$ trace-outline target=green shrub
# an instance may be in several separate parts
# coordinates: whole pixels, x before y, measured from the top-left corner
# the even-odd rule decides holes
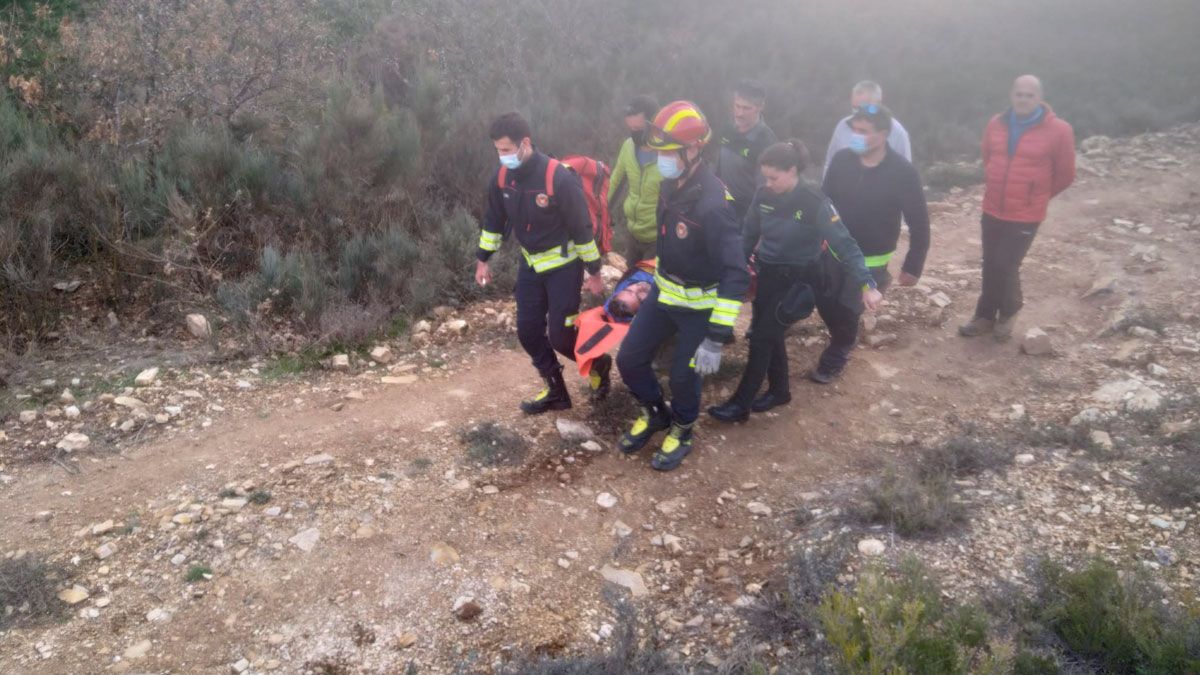
[[[1123,579],[1112,565],[1101,560],[1095,560],[1081,569],[1073,571],[1046,560],[1041,566],[1037,599],[1037,617],[1047,629],[1060,639],[1067,650],[1106,672],[1169,673],[1200,672],[1200,607],[1194,606],[1185,610],[1171,609],[1162,603],[1160,593],[1143,577],[1128,575]]]
[[[1010,657],[1007,648],[989,643],[987,620],[979,609],[970,605],[946,605],[939,588],[919,562],[909,558],[894,579],[890,578],[878,567],[869,567],[862,572],[853,591],[832,591],[821,601],[818,610],[821,626],[843,673],[1007,673]]]
[[[201,564],[195,564],[190,566],[185,576],[185,580],[189,583],[194,583],[207,580],[211,578],[213,574],[213,570],[209,566]]]
[[[40,557],[28,554],[18,559],[8,558],[0,559],[0,632],[13,627],[34,625],[47,620],[52,620],[63,615],[67,606],[55,597],[65,581],[65,571],[57,566],[48,564]]]
[[[956,500],[956,492],[951,475],[947,473],[937,473],[921,476],[915,471],[894,467],[887,470],[879,480],[867,489],[865,504],[858,508],[858,515],[870,523],[887,525],[894,528],[896,532],[907,537],[941,535],[966,521],[965,507]]]

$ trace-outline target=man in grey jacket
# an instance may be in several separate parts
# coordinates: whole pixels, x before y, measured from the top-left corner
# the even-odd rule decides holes
[[[851,98],[852,113],[839,121],[834,131],[826,154],[823,173],[827,173],[834,156],[840,151],[850,146],[854,133],[849,124],[852,116],[860,107],[870,104],[881,106],[883,97],[881,85],[868,79],[854,85]],[[907,131],[899,120],[892,117],[892,129],[887,140],[890,148],[911,163],[912,159],[910,138]]]

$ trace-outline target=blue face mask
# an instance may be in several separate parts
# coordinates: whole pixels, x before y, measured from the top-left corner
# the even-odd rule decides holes
[[[671,180],[679,178],[683,172],[679,164],[678,156],[674,153],[668,154],[659,153],[657,159],[657,167],[660,174],[664,179]]]
[[[519,153],[520,152],[506,155],[500,155],[499,158],[500,163],[509,170],[514,170],[520,167],[522,163],[519,157]]]
[[[868,150],[867,139],[865,135],[856,133],[851,135],[848,145],[849,149],[856,154],[861,155],[865,154]]]

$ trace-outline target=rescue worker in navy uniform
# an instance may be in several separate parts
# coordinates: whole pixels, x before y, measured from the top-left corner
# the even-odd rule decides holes
[[[717,176],[727,187],[732,198],[735,215],[739,223],[743,220],[758,187],[762,184],[758,170],[758,160],[762,151],[777,141],[776,134],[766,125],[762,115],[766,102],[766,90],[764,85],[754,80],[743,80],[735,86],[731,105],[732,125],[721,134],[715,172]]]
[[[645,447],[657,432],[669,430],[659,450],[652,456],[651,467],[664,472],[677,468],[693,448],[693,426],[699,414],[702,376],[714,374],[719,369],[723,347],[733,339],[733,327],[749,284],[749,273],[742,250],[740,229],[729,203],[729,194],[700,154],[712,133],[703,113],[690,101],[675,101],[657,113],[651,131],[648,145],[658,153],[657,165],[663,177],[658,210],[657,260],[654,289],[642,304],[617,355],[619,374],[642,407],[641,415],[619,441],[619,449],[629,455]],[[651,364],[660,348],[673,335],[678,337],[670,369],[671,408],[667,404]]]
[[[494,120],[489,131],[501,164],[490,184],[477,255],[475,281],[483,287],[492,279],[488,261],[509,231],[515,234],[522,253],[515,289],[518,339],[547,385],[535,398],[522,402],[520,407],[528,415],[569,408],[572,404],[555,351],[574,361],[575,319],[579,312],[584,268],[588,273],[586,289],[599,296],[605,291],[599,272],[601,264],[581,184],[566,166],[538,151],[532,144],[530,124],[516,112],[502,115]],[[606,356],[593,365],[592,391],[597,398],[607,393],[612,360]]]

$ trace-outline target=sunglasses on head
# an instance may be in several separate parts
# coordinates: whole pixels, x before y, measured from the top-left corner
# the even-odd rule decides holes
[[[879,113],[880,109],[880,106],[876,104],[866,104],[855,107],[855,112],[864,112],[867,114],[873,115]]]

